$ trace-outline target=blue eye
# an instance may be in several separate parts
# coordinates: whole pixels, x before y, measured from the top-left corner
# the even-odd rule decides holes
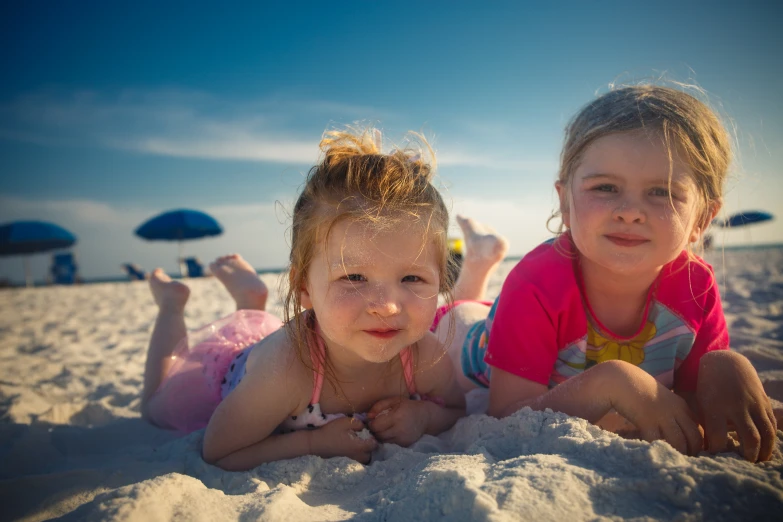
[[[592,188],[591,190],[599,192],[605,192],[609,193],[616,192],[616,188],[614,185],[610,184],[601,184]]]

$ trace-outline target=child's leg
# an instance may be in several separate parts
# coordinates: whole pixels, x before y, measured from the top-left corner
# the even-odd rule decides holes
[[[454,288],[454,301],[465,300],[483,300],[486,292],[488,282],[491,275],[505,256],[508,249],[508,243],[506,239],[496,233],[490,227],[484,226],[469,218],[465,218],[458,215],[456,219],[463,233],[465,241],[465,254],[460,273]]]
[[[490,311],[490,307],[478,302],[466,302],[455,306],[444,315],[438,324],[434,332],[439,342],[443,345],[452,361],[456,379],[464,392],[477,388],[476,384],[464,375],[462,365],[462,350],[470,328],[477,323],[486,319]]]
[[[478,301],[484,299],[489,278],[505,256],[508,249],[508,242],[489,227],[484,226],[469,218],[457,216],[457,221],[463,232],[465,243],[465,253],[460,274],[454,287],[454,301]],[[453,362],[457,380],[464,391],[476,388],[476,384],[465,376],[462,369],[462,350],[469,330],[476,323],[485,320],[491,308],[481,303],[468,302],[459,304],[446,313],[436,327],[435,334],[446,349]]]
[[[146,361],[141,406],[143,416],[149,419],[149,401],[155,392],[171,366],[171,355],[176,346],[187,334],[184,318],[184,310],[190,291],[186,285],[178,281],[172,281],[170,277],[159,268],[153,271],[149,279],[150,288],[158,308],[158,313],[150,340]]]
[[[268,293],[267,287],[259,278],[252,266],[238,254],[232,254],[219,258],[209,265],[213,275],[221,281],[235,301],[237,310],[245,309],[254,310],[265,310]]]

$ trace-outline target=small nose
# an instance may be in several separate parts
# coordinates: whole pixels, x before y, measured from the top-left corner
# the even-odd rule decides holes
[[[368,300],[368,312],[376,314],[382,317],[389,317],[400,313],[401,307],[395,288],[391,285],[378,284],[374,285]]]
[[[646,220],[646,214],[640,201],[636,200],[635,198],[627,196],[622,198],[619,202],[618,206],[613,210],[613,218],[626,223],[644,223]]]

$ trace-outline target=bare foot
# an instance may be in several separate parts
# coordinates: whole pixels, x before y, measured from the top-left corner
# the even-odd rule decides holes
[[[149,281],[150,288],[156,303],[160,310],[179,312],[183,312],[191,290],[182,282],[173,280],[160,268],[156,268],[150,276]]]
[[[508,248],[508,243],[506,239],[496,233],[492,228],[482,225],[471,219],[458,215],[456,219],[464,235],[465,250],[460,273],[454,288],[454,300],[480,300],[484,299],[490,275],[506,255]]]
[[[475,263],[487,266],[489,271],[504,258],[508,250],[508,243],[506,239],[498,234],[490,227],[479,223],[472,219],[457,215],[456,219],[463,233],[465,240],[465,254],[463,263]]]
[[[259,278],[254,268],[238,254],[232,254],[219,258],[209,265],[213,275],[221,281],[235,301],[237,309],[265,310],[266,301],[268,296],[268,290],[265,284]]]

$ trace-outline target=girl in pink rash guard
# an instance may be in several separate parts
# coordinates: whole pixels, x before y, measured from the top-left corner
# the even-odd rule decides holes
[[[502,418],[526,406],[539,410],[549,408],[618,430],[630,429],[648,441],[663,439],[683,453],[698,454],[704,447],[713,452],[726,450],[728,429],[736,429],[744,457],[751,462],[770,459],[776,438],[776,417],[756,373],[745,357],[731,350],[717,284],[711,267],[692,252],[722,205],[723,188],[731,158],[730,140],[718,117],[705,103],[678,89],[649,85],[614,89],[586,105],[568,125],[556,186],[562,223],[557,238],[534,249],[509,274],[498,298],[491,307],[475,302],[459,302],[445,315],[458,325],[448,348],[463,388],[489,387],[489,413]],[[458,280],[454,299],[481,299],[480,292],[460,293]]]

